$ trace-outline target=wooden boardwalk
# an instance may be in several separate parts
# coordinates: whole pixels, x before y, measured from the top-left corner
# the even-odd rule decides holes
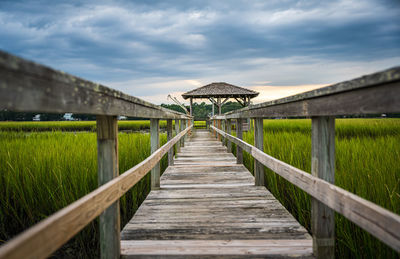
[[[196,130],[192,137],[188,138],[174,162],[174,166],[168,167],[161,178],[161,189],[152,191],[131,220],[124,228],[121,234],[121,254],[123,258],[211,258],[215,257],[234,258],[283,258],[287,257],[312,258],[312,238],[307,232],[293,217],[273,196],[266,188],[254,185],[254,178],[244,166],[236,164],[236,158],[218,141],[207,131]]]

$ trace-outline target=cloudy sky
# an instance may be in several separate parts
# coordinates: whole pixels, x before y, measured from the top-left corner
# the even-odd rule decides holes
[[[268,1],[154,1],[62,1],[40,0],[36,1],[0,0],[0,49],[102,84],[155,103],[166,103],[168,93],[176,95],[209,83],[222,81],[262,92],[255,102],[274,99],[349,79],[391,67],[400,65],[400,1],[371,0],[313,1],[274,0]]]

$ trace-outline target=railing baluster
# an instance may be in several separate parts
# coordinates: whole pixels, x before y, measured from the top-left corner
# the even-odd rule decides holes
[[[173,137],[173,126],[172,119],[168,119],[167,122],[167,141],[170,141]],[[168,152],[168,166],[172,166],[174,163],[173,157],[174,155],[174,149],[175,148],[171,147]]]
[[[236,121],[236,130],[237,138],[238,138],[242,140],[243,138],[243,119],[238,118]],[[243,152],[242,148],[238,145],[236,145],[236,152],[237,164],[243,164]]]
[[[313,117],[312,120],[312,175],[333,184],[335,175],[335,117]],[[334,215],[334,211],[312,197],[312,220],[311,224],[313,237],[313,244],[314,254],[318,259],[327,258],[334,258],[335,247],[334,243],[335,239],[334,228],[335,228]]]
[[[221,119],[218,119],[217,122],[217,128],[220,129],[221,129]],[[217,134],[217,138],[219,142],[221,139],[221,135],[219,134]]]
[[[216,127],[216,121],[217,120],[213,119],[213,126]],[[217,137],[217,132],[214,131],[214,135],[216,139]]]
[[[232,132],[231,133],[232,126],[231,121],[232,123],[231,119],[227,119],[226,122],[226,133],[231,134]],[[227,151],[228,153],[232,153],[232,143],[227,137],[226,141],[227,139]]]
[[[259,149],[259,150],[264,151],[263,144],[263,119],[261,118],[255,118],[254,121],[254,146]],[[255,159],[254,160],[254,165],[255,185],[258,186],[265,186],[265,182],[264,167],[260,162]]]
[[[183,119],[181,120],[180,121],[180,128],[181,130],[179,131],[183,131],[185,129],[185,125],[183,124],[185,124]],[[184,147],[184,138],[185,140],[184,136],[182,139],[181,137],[180,143],[180,147]]]
[[[118,177],[119,173],[118,164],[118,133],[117,116],[97,116],[97,137],[98,159],[98,182],[99,186],[103,185],[114,178]],[[100,252],[101,258],[111,258],[116,259],[120,257],[120,216],[119,201],[117,200],[100,215],[100,220],[99,224],[100,232]]]
[[[221,120],[221,127],[223,128],[221,128],[225,133],[226,131],[226,120]],[[227,140],[227,139],[222,136],[223,144],[223,146],[226,146]]]
[[[151,148],[151,153],[154,153],[160,147],[159,138],[159,119],[150,119],[150,128]],[[160,188],[160,163],[158,162],[151,170],[151,188],[152,190],[156,190]]]
[[[178,135],[180,131],[179,124],[179,120],[177,119],[175,119],[175,135]],[[175,143],[176,153],[178,153],[180,152],[180,145],[179,141],[176,145]]]

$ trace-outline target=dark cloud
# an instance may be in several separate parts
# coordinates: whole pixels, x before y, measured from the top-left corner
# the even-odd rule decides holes
[[[192,79],[209,80],[225,77],[224,81],[235,80],[247,86],[257,81],[270,81],[276,85],[317,83],[340,81],[342,74],[327,72],[319,77],[307,79],[302,70],[321,69],[321,64],[329,64],[331,70],[337,64],[347,66],[347,77],[400,63],[400,6],[397,1],[254,1],[151,1],[67,1],[12,1],[2,0],[0,4],[0,48],[13,53],[95,81],[113,83],[120,86],[125,82],[144,82],[155,79],[160,80]],[[148,94],[149,89],[135,87],[135,93],[141,95]],[[296,77],[280,75],[295,72],[295,68],[299,70]]]

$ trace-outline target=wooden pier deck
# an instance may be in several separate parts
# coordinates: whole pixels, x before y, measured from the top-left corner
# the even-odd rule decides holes
[[[235,258],[283,258],[287,257],[312,258],[312,238],[307,232],[293,217],[273,196],[265,187],[254,186],[254,178],[244,166],[236,164],[236,158],[226,150],[220,141],[215,140],[208,131],[197,130],[186,142],[174,162],[174,166],[168,167],[161,178],[161,189],[152,191],[131,220],[124,228],[121,234],[121,258],[194,258],[210,258],[214,257]]]

